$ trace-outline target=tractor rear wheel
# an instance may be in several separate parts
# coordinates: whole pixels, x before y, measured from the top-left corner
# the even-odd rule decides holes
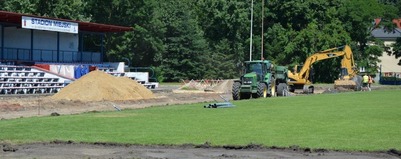
[[[277,87],[277,95],[280,96],[287,96],[288,92],[288,87],[286,83],[279,83]]]
[[[258,86],[257,91],[257,95],[258,99],[260,97],[266,98],[267,96],[267,87],[265,83],[259,83]]]
[[[232,94],[233,100],[239,100],[241,99],[240,94],[241,83],[239,82],[234,82],[233,85],[232,90]]]
[[[268,92],[267,96],[270,97],[276,96],[276,87],[275,78],[272,78],[268,86]]]

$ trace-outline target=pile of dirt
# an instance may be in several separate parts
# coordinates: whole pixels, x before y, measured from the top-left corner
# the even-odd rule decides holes
[[[5,102],[1,102],[0,105],[0,111],[19,111],[24,109],[24,107],[17,103],[11,103]]]
[[[129,78],[125,77],[115,77],[106,73],[102,71],[93,71],[75,81],[64,88],[56,94],[50,97],[51,99],[58,100],[77,100],[86,102],[93,101],[111,101],[132,100],[147,99],[155,97],[152,92],[137,82]]]

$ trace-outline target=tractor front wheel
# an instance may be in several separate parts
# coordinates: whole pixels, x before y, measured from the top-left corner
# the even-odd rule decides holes
[[[265,83],[259,83],[258,86],[257,92],[257,96],[258,98],[261,97],[266,98],[267,96],[267,87]]]
[[[234,82],[233,85],[232,90],[232,94],[233,100],[238,100],[242,99],[240,97],[240,93],[241,83],[239,82]]]

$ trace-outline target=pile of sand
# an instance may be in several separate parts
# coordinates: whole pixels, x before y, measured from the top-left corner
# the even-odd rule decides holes
[[[115,77],[104,72],[100,71],[93,71],[89,73],[70,84],[51,97],[51,99],[58,100],[68,100],[91,101],[107,101],[130,100],[134,100],[154,98],[153,93],[142,85],[135,81],[129,78],[125,77]]]

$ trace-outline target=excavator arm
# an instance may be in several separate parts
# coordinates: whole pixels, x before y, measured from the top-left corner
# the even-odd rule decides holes
[[[351,78],[357,74],[357,72],[355,68],[355,63],[353,57],[353,55],[351,49],[348,45],[343,46],[339,47],[329,49],[315,53],[306,59],[302,68],[299,72],[293,71],[295,72],[290,72],[289,70],[288,74],[290,79],[289,83],[292,84],[302,85],[311,84],[311,81],[309,81],[309,76],[312,64],[316,62],[321,61],[327,59],[338,57],[343,57],[342,61],[341,62],[341,74],[342,78],[346,77],[347,79]]]
[[[358,73],[351,49],[347,44],[344,48],[343,52],[345,53],[341,62],[341,70],[342,68],[341,78],[345,78],[343,77],[349,75],[351,78],[357,75]]]

